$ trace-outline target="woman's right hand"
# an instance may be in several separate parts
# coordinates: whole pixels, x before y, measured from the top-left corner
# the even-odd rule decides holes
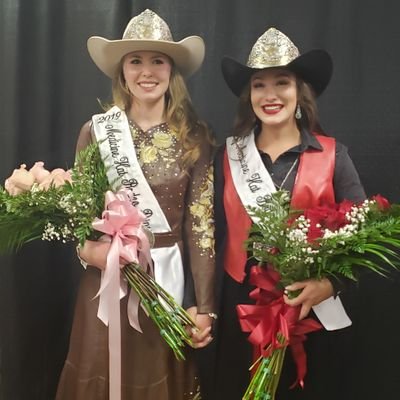
[[[310,279],[294,283],[285,287],[284,302],[292,307],[301,306],[299,320],[306,318],[313,306],[318,304],[334,295],[334,290],[331,282],[326,277],[320,280],[314,279]],[[290,299],[288,296],[288,291],[296,291],[301,289],[301,293],[297,297]]]
[[[107,255],[111,245],[111,243],[107,241],[96,241],[86,240],[83,246],[79,248],[79,257],[83,260],[89,265],[94,266],[102,270],[104,270],[106,266],[107,260]]]
[[[211,335],[212,325],[213,319],[207,314],[198,314],[196,306],[192,306],[186,310],[189,315],[195,323],[198,329],[194,329],[190,330],[190,335],[193,343],[192,346],[194,348],[202,348],[208,345],[213,339]]]

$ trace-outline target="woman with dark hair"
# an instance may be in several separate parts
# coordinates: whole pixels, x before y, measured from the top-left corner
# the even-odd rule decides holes
[[[291,206],[298,210],[328,202],[339,202],[345,199],[360,201],[366,197],[357,173],[345,147],[334,139],[324,135],[319,127],[315,97],[320,95],[328,85],[332,72],[332,60],[324,50],[313,50],[301,55],[289,38],[275,28],[269,28],[257,41],[251,51],[246,66],[228,57],[222,60],[223,75],[228,86],[239,99],[239,106],[232,137],[227,138],[225,145],[219,149],[215,162],[215,196],[218,314],[216,341],[213,346],[216,356],[214,399],[240,400],[250,381],[249,368],[253,362],[253,351],[246,334],[241,331],[236,310],[237,304],[250,304],[249,292],[254,288],[249,283],[249,270],[254,261],[248,260],[243,245],[252,222],[244,206],[257,206],[257,198],[281,189],[291,192]],[[334,344],[335,340],[345,342],[350,331],[347,326],[351,324],[337,295],[346,286],[346,282],[327,279],[317,280],[310,279],[287,286],[286,291],[303,290],[295,299],[284,296],[286,304],[301,307],[299,319],[315,313],[322,323],[334,332],[321,331],[309,334],[305,346],[309,358],[304,390],[300,388],[288,389],[297,378],[293,361],[288,351],[277,396],[277,400],[302,399],[330,399],[347,398],[338,395],[344,359]]]
[[[156,281],[190,312],[199,329],[192,336],[195,347],[203,347],[211,341],[210,330],[214,314],[214,246],[212,196],[212,142],[207,127],[196,115],[183,79],[196,71],[202,63],[204,56],[204,43],[200,37],[194,35],[175,43],[166,22],[150,9],[131,19],[126,28],[122,40],[108,40],[101,37],[91,37],[88,41],[88,50],[96,65],[113,80],[113,107],[103,114],[96,115],[82,128],[77,145],[78,152],[96,140],[106,165],[109,182],[131,190],[137,207],[146,215],[146,224],[154,236],[154,245],[151,251]],[[143,334],[132,327],[128,293],[121,299],[121,358],[120,373],[109,369],[110,352],[114,344],[109,341],[109,331],[100,312],[98,293],[110,245],[107,241],[87,241],[79,250],[79,255],[87,267],[80,284],[68,355],[58,388],[56,400],[191,400],[199,398],[199,384],[189,350],[186,362],[177,361],[172,351],[164,341],[154,323],[140,309],[138,317]],[[119,384],[111,385],[111,377]]]

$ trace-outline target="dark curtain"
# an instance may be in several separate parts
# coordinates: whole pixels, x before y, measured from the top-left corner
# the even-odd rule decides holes
[[[98,99],[104,102],[110,101],[110,82],[91,61],[86,50],[86,39],[93,34],[113,39],[120,38],[129,18],[149,7],[166,19],[176,40],[196,33],[205,39],[207,52],[203,67],[188,83],[198,113],[211,124],[220,143],[229,132],[235,110],[236,100],[224,83],[220,72],[220,60],[223,55],[230,55],[244,62],[255,40],[270,26],[274,26],[290,36],[301,51],[321,47],[329,51],[334,60],[334,74],[331,84],[319,101],[320,115],[325,130],[347,145],[369,195],[380,193],[395,202],[400,202],[399,163],[400,136],[399,65],[400,30],[398,20],[400,5],[394,0],[381,2],[362,0],[283,0],[277,1],[201,0],[136,1],[128,0],[0,0],[0,138],[1,142],[0,175],[1,183],[20,164],[43,160],[49,168],[72,166],[75,143],[80,126],[100,109]],[[0,398],[6,400],[53,400],[58,377],[66,354],[77,285],[81,272],[72,247],[46,243],[31,243],[16,255],[1,257],[0,278]],[[353,347],[352,385],[347,390],[348,396],[340,400],[398,399],[400,390],[398,331],[400,327],[399,277],[395,275],[389,280],[368,277],[359,284],[354,319],[357,339]]]

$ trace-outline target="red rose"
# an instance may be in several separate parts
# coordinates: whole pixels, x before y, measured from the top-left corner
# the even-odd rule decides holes
[[[337,210],[332,210],[332,211],[327,217],[324,222],[324,228],[331,230],[331,231],[335,231],[344,226],[347,222],[345,216],[346,215],[342,213]]]
[[[308,236],[309,241],[313,241],[323,235],[323,230],[328,229],[332,231],[335,231],[349,223],[346,219],[346,213],[350,210],[353,205],[353,203],[349,201],[345,201],[339,204],[327,204],[308,209],[304,213],[304,217],[310,221]]]
[[[310,243],[314,242],[318,239],[322,237],[323,233],[322,229],[321,228],[316,226],[317,225],[311,225],[308,230],[307,238]]]
[[[371,200],[375,201],[377,205],[379,210],[386,210],[390,208],[390,202],[384,197],[379,194],[377,195],[372,197]]]
[[[354,204],[352,201],[348,200],[343,200],[340,204],[339,202],[338,209],[339,211],[344,214],[348,213],[354,205]]]
[[[330,205],[326,204],[326,205],[319,206],[308,210],[304,213],[305,217],[311,221],[311,225],[319,224],[322,229],[328,229],[333,231],[347,224],[347,222],[345,218],[345,214],[342,210],[338,209],[338,205],[334,204]]]
[[[272,247],[268,252],[273,255],[279,254],[280,252],[278,248],[276,247]]]

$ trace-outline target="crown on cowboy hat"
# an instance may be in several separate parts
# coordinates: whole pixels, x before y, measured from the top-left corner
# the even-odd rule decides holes
[[[178,42],[174,41],[170,30],[166,22],[153,11],[147,9],[140,14],[132,18],[129,22],[125,30],[121,40],[110,40],[97,36],[93,36],[89,38],[87,44],[89,53],[94,62],[102,72],[111,78],[113,78],[117,70],[118,65],[123,56],[131,52],[138,51],[156,51],[167,55],[174,61],[175,65],[182,75],[187,77],[195,72],[201,65],[204,59],[205,49],[203,39],[198,36],[192,36],[185,38]]]
[[[274,28],[269,28],[263,35],[258,38],[251,51],[246,66],[229,57],[224,57],[222,61],[222,73],[227,84],[234,94],[239,96],[254,72],[267,68],[285,68],[293,72],[299,77],[311,85],[317,96],[323,92],[329,83],[333,70],[333,66],[331,58],[327,52],[323,50],[312,50],[301,55],[298,49],[288,37],[278,30]]]

